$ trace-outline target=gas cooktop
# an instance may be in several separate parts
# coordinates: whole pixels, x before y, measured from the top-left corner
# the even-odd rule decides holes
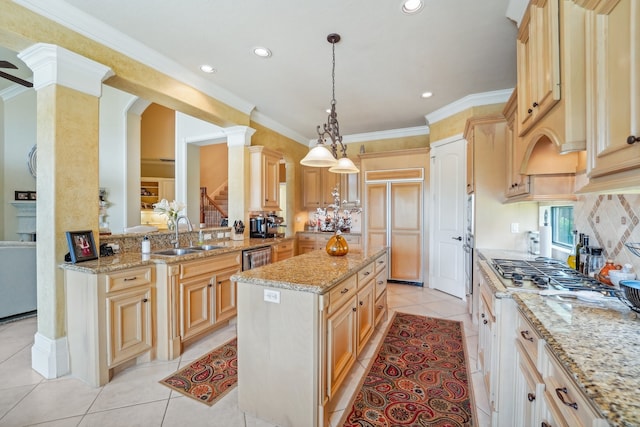
[[[616,296],[617,290],[571,268],[566,264],[554,259],[541,257],[531,260],[493,259],[492,263],[494,268],[503,279],[505,286],[512,288],[522,288],[532,290],[552,289],[574,291],[595,291],[600,292],[607,296]]]

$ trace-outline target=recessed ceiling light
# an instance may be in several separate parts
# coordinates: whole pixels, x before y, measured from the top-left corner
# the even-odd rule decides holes
[[[272,55],[271,51],[267,48],[263,47],[256,47],[253,49],[253,53],[258,56],[263,58],[267,58],[271,56]]]
[[[402,7],[402,11],[407,14],[412,14],[416,13],[422,9],[423,5],[423,1],[421,0],[405,0],[403,3]]]
[[[216,71],[216,70],[213,66],[206,64],[202,65],[201,64],[200,70],[206,73],[215,73]]]
[[[429,98],[433,96],[433,93],[428,91],[427,92],[423,92],[421,95],[422,98]]]

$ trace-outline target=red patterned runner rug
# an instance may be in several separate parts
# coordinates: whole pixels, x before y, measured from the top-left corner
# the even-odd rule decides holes
[[[234,338],[199,359],[159,382],[187,396],[207,404],[210,406],[236,386],[237,382],[237,339]]]
[[[386,334],[361,383],[361,387],[352,400],[352,406],[346,406],[343,427],[406,426],[453,427],[469,427],[474,425],[473,416],[474,404],[466,366],[465,345],[462,322],[400,313],[395,313]]]

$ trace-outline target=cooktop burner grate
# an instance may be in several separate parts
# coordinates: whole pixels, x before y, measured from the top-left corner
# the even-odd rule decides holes
[[[523,287],[523,281],[530,281],[535,286],[541,289],[552,287],[559,290],[568,290],[572,291],[583,290],[588,290],[601,292],[608,296],[616,296],[618,292],[614,288],[584,275],[569,267],[560,261],[548,258],[539,258],[534,261],[522,260],[500,259],[493,259],[493,265],[496,270],[503,278],[511,280],[512,286],[519,287]]]

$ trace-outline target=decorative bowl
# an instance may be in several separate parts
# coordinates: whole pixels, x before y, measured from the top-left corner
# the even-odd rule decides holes
[[[624,272],[621,270],[609,270],[608,274],[611,282],[614,286],[619,287],[619,282],[622,280],[631,280],[636,279],[636,274],[633,272]]]
[[[619,298],[633,310],[640,313],[640,280],[621,280],[619,283],[621,290]]]

